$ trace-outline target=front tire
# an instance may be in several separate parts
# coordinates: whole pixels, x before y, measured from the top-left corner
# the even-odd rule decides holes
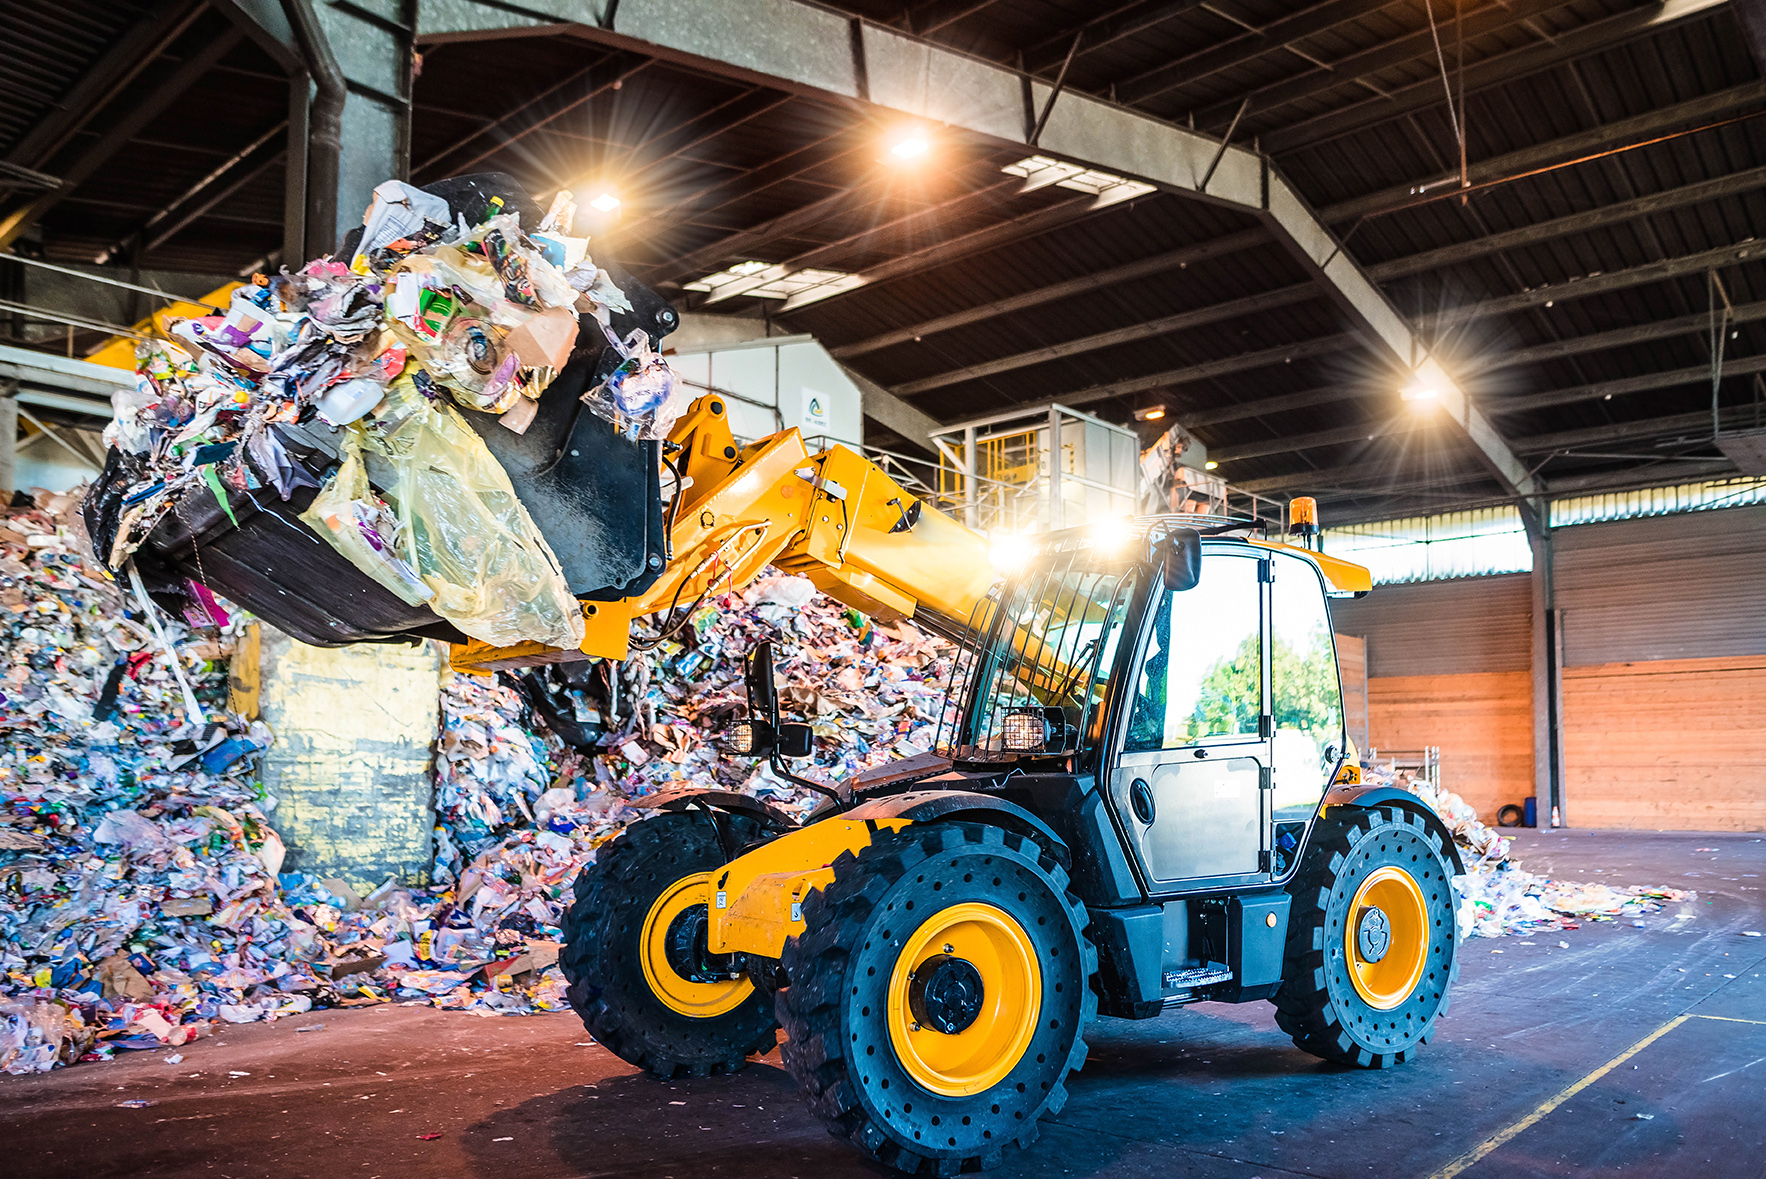
[[[575,902],[566,913],[560,965],[567,980],[569,1001],[595,1039],[621,1058],[664,1078],[734,1072],[745,1066],[748,1056],[768,1052],[777,1040],[771,1000],[727,957],[707,953],[703,913],[711,895],[711,874],[726,863],[724,845],[737,849],[757,835],[757,827],[745,817],[704,813],[665,814],[635,823],[597,851],[596,861],[582,870],[575,883]]]
[[[1301,1049],[1321,1058],[1364,1068],[1382,1068],[1405,1061],[1432,1038],[1437,1018],[1446,1012],[1458,965],[1452,870],[1440,835],[1407,810],[1395,807],[1333,812],[1320,818],[1305,862],[1289,889],[1292,898],[1283,983],[1275,998],[1277,1023]]]
[[[790,985],[778,995],[778,1014],[787,1034],[782,1061],[830,1132],[894,1169],[913,1174],[923,1166],[943,1176],[997,1165],[1009,1144],[1027,1147],[1036,1140],[1038,1118],[1059,1112],[1066,1102],[1065,1077],[1085,1061],[1084,1029],[1097,1011],[1089,980],[1097,966],[1096,952],[1084,936],[1085,914],[1059,865],[1031,840],[982,824],[936,823],[880,834],[869,847],[834,862],[834,881],[804,904],[807,931],[786,944],[782,964]]]

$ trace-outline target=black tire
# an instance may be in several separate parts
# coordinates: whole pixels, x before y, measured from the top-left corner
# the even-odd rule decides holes
[[[1292,898],[1282,986],[1274,999],[1277,1023],[1302,1050],[1324,1059],[1365,1068],[1383,1068],[1405,1061],[1433,1037],[1436,1019],[1446,1012],[1459,966],[1452,867],[1440,835],[1408,811],[1394,807],[1343,812],[1341,808],[1320,819],[1300,871],[1289,888]],[[1388,1008],[1374,1006],[1356,989],[1345,940],[1357,891],[1375,873],[1387,868],[1401,870],[1415,882],[1426,918],[1428,939],[1418,979],[1402,1000]],[[1402,950],[1394,941],[1391,952]]]
[[[1084,935],[1086,910],[1068,890],[1066,873],[1041,847],[1022,836],[984,825],[951,822],[911,826],[895,833],[879,833],[869,848],[837,858],[832,883],[804,904],[807,932],[787,942],[782,959],[789,986],[778,993],[778,1016],[787,1033],[781,1059],[831,1133],[886,1165],[910,1174],[924,1168],[943,1176],[998,1165],[1008,1144],[1028,1147],[1038,1137],[1038,1118],[1058,1113],[1067,1101],[1064,1079],[1086,1059],[1084,1032],[1098,1005],[1088,982],[1098,966],[1096,951]],[[1005,1075],[978,1091],[956,1097],[935,1093],[910,1077],[891,1041],[886,1009],[892,973],[917,934],[956,907],[976,902],[1004,914],[1033,947],[1040,980],[1039,1008],[1023,1048],[1013,1060],[1010,1047],[998,1058]],[[957,964],[947,945],[939,962]],[[917,1022],[926,1012],[923,1006],[904,1018]],[[931,957],[911,965],[924,970]]]
[[[770,992],[757,987],[731,1010],[707,1018],[683,1014],[659,1000],[645,974],[641,941],[646,920],[657,900],[682,879],[721,867],[727,859],[709,814],[664,814],[635,823],[597,851],[596,860],[578,875],[574,903],[565,914],[560,965],[568,983],[569,1002],[597,1041],[624,1060],[665,1078],[735,1072],[745,1066],[748,1056],[768,1052],[778,1042]],[[720,815],[724,839],[732,849],[739,848],[757,835],[757,826],[744,817]]]

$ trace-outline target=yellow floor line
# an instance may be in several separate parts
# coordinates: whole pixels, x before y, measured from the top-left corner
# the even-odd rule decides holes
[[[1728,1022],[1736,1022],[1755,1025],[1766,1026],[1766,1020],[1755,1020],[1732,1017],[1726,1017],[1700,1014],[1693,1016],[1695,1018]]]
[[[1587,1087],[1667,1033],[1693,1017],[1687,1013],[1676,1017],[1636,1043],[1619,1055],[1546,1101],[1524,1118],[1508,1127],[1432,1174],[1428,1179],[1452,1179],[1539,1121]]]

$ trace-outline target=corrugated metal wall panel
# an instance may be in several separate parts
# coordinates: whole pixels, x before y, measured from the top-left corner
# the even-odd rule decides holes
[[[1377,677],[1521,671],[1531,670],[1531,576],[1519,574],[1380,586],[1364,599],[1332,602],[1333,627],[1337,632],[1367,638],[1367,675]]]
[[[1638,661],[1766,654],[1766,506],[1622,521],[1561,529],[1554,534],[1558,606],[1564,613],[1565,666],[1572,667]]]

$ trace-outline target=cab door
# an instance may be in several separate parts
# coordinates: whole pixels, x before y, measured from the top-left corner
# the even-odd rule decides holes
[[[1155,588],[1143,626],[1111,786],[1117,813],[1151,892],[1161,894],[1220,884],[1239,884],[1268,878],[1270,753],[1269,660],[1267,636],[1269,557],[1251,551],[1207,553],[1198,585],[1184,592]]]

